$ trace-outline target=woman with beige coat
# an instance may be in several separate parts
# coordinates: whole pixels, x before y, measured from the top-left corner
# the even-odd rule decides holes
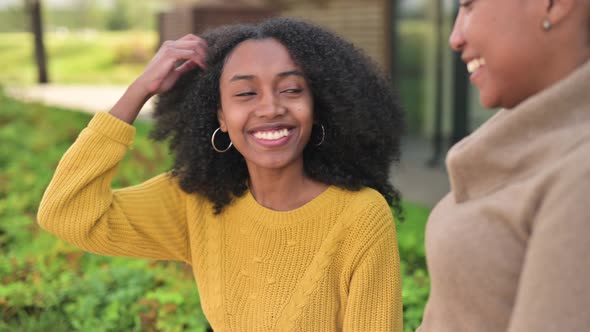
[[[427,261],[433,285],[419,332],[506,331],[590,331],[590,239],[590,55],[590,0],[461,0],[461,7],[450,38],[450,46],[461,55],[469,70],[471,82],[478,88],[482,106],[502,109],[481,127],[450,150],[446,159],[452,191],[433,209],[427,225],[426,236]]]

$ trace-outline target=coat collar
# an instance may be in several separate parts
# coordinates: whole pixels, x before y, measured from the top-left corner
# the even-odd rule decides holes
[[[557,161],[569,150],[582,142],[590,142],[590,60],[561,81],[524,101],[514,109],[502,109],[473,133],[455,145],[448,153],[446,162],[453,194],[457,203],[483,196],[500,189],[507,184],[516,181],[553,161]]]

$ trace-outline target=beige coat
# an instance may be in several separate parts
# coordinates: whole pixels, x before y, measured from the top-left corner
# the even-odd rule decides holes
[[[427,263],[431,277],[431,293],[419,332],[552,331],[590,331],[590,61],[555,85],[528,99],[512,110],[502,110],[471,135],[460,142],[449,151],[447,162],[452,191],[433,210],[427,225],[426,236]]]

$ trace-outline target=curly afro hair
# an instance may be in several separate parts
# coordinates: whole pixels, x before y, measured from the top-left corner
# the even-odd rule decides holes
[[[179,185],[185,192],[202,194],[212,202],[216,213],[220,213],[224,207],[247,191],[249,176],[244,158],[235,148],[223,153],[214,152],[211,143],[211,135],[218,126],[217,111],[220,106],[219,80],[226,58],[238,44],[246,40],[273,38],[286,47],[295,63],[301,68],[312,92],[314,109],[314,122],[324,125],[325,135],[322,145],[308,144],[303,152],[305,174],[314,180],[352,190],[369,187],[379,191],[397,212],[401,213],[400,194],[389,182],[389,173],[393,162],[399,161],[400,144],[403,128],[403,113],[388,81],[375,63],[356,47],[331,32],[307,22],[290,18],[274,18],[256,25],[234,25],[216,28],[200,36],[208,43],[207,70],[197,68],[184,74],[170,91],[161,95],[154,111],[156,123],[150,137],[160,141],[168,140],[174,160],[171,174],[179,179]],[[321,128],[319,138],[315,125],[310,142],[321,140]]]

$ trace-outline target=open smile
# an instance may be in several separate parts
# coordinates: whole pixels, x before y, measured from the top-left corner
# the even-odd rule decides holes
[[[485,66],[486,63],[484,58],[476,58],[467,62],[467,69],[470,74],[476,72],[480,67]]]
[[[282,128],[284,129],[265,131],[256,131],[252,133],[253,136],[258,139],[271,141],[280,139],[289,135],[289,129],[285,128]]]
[[[249,131],[249,133],[254,139],[258,144],[268,147],[276,147],[281,146],[287,143],[294,134],[293,127],[281,126],[274,126],[276,127],[264,128],[257,128],[253,130]]]

